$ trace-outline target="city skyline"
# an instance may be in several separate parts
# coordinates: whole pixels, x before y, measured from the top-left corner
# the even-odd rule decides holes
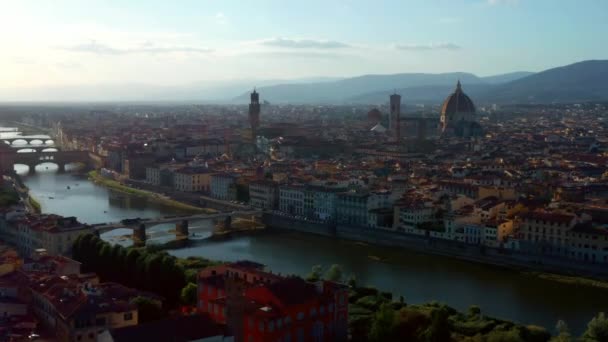
[[[514,0],[461,0],[452,2],[386,1],[379,4],[365,1],[341,1],[325,4],[313,1],[302,4],[267,1],[245,4],[234,1],[172,4],[160,2],[130,2],[124,5],[114,1],[90,2],[85,6],[75,1],[47,2],[4,2],[0,26],[6,33],[0,40],[7,50],[0,59],[0,89],[112,84],[182,85],[197,82],[245,79],[292,79],[316,77],[347,77],[365,74],[382,74],[408,72],[436,73],[458,71],[470,72],[483,76],[519,71],[538,71],[583,60],[608,58],[608,48],[597,43],[594,34],[606,30],[608,25],[601,17],[608,4],[590,0],[583,7],[574,2],[562,2]],[[559,44],[549,44],[556,36],[560,37]]]

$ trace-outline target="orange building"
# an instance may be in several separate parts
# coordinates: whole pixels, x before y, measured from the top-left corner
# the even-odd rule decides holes
[[[199,311],[207,313],[217,322],[228,324],[235,337],[235,341],[256,342],[281,340],[288,341],[344,341],[347,337],[348,305],[348,294],[346,286],[328,281],[308,282],[298,277],[285,277],[265,271],[263,265],[246,261],[242,261],[226,265],[204,269],[199,273],[198,288],[199,298],[198,307]]]

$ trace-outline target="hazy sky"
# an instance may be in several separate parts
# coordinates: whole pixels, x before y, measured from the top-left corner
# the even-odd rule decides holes
[[[608,59],[608,46],[605,42],[608,31],[608,0],[368,0],[162,0],[72,0],[0,0],[0,88],[58,85],[140,83],[159,85],[174,85],[207,80],[294,78],[321,76],[348,76],[372,73],[469,71],[482,76],[521,70],[535,71],[587,59]]]

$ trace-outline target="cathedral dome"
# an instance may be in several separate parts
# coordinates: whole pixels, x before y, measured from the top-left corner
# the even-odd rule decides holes
[[[441,113],[443,116],[452,114],[457,113],[475,113],[475,107],[472,101],[462,90],[461,86],[460,81],[458,81],[456,90],[452,94],[447,97],[442,106]]]
[[[374,108],[368,112],[368,120],[373,121],[379,122],[382,118],[382,113],[376,108]]]

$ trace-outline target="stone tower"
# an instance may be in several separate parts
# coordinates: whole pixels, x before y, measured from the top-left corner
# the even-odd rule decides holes
[[[260,113],[261,109],[259,101],[259,95],[254,88],[254,91],[250,94],[249,115],[249,119],[251,128],[252,140],[252,144],[256,144],[257,132],[259,125],[260,117]]]
[[[400,126],[401,100],[401,96],[395,93],[390,96],[390,108],[389,125],[389,129],[394,138],[399,142],[401,137]]]

